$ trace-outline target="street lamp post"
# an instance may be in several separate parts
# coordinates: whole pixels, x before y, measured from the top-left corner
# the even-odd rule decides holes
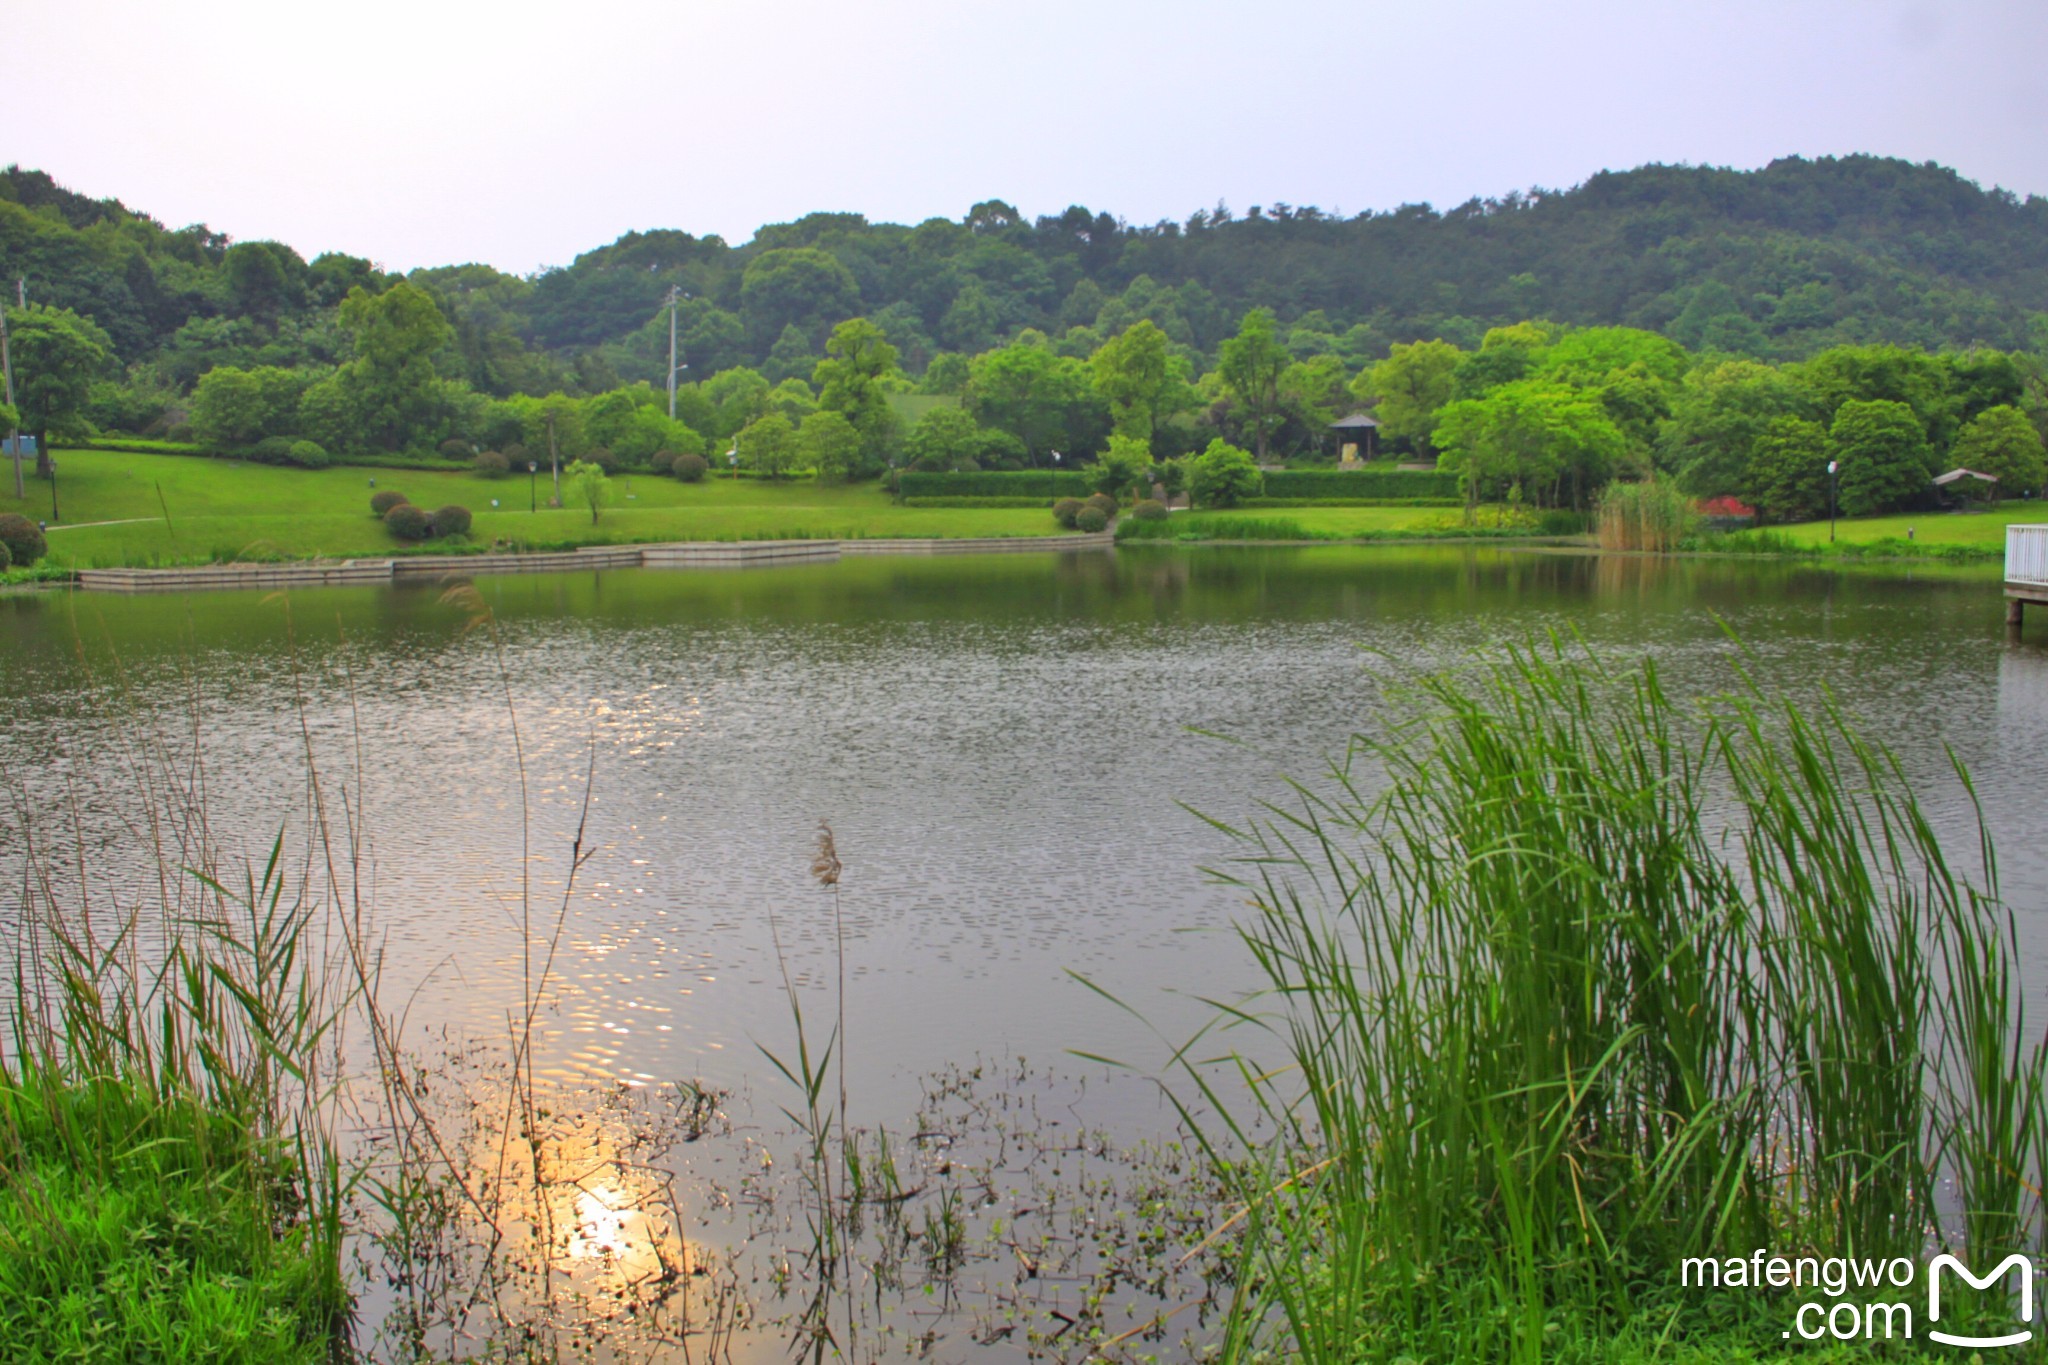
[[[1051,500],[1057,503],[1057,475],[1062,457],[1060,451],[1055,450],[1051,452],[1051,474],[1049,479]]]
[[[529,460],[530,488],[530,513],[537,511],[537,461]]]
[[[53,524],[60,521],[58,505],[57,464],[53,456],[47,463],[50,471],[51,493],[51,520]]]
[[[1830,481],[1830,544],[1835,543],[1836,531],[1838,472],[1838,461],[1830,460],[1827,466],[1827,471]]]
[[[727,454],[731,479],[736,481],[737,475],[737,462],[739,454],[737,437],[735,443],[729,450]]]

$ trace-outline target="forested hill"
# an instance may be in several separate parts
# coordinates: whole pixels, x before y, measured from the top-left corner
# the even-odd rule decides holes
[[[914,374],[939,350],[978,354],[1034,327],[1067,354],[1085,355],[1137,318],[1152,319],[1204,369],[1249,306],[1273,307],[1295,355],[1332,353],[1355,365],[1380,357],[1393,342],[1439,336],[1470,348],[1488,327],[1531,317],[1654,328],[1694,349],[1793,360],[1842,342],[1891,341],[1924,348],[2027,345],[2030,315],[2048,311],[2048,200],[1983,190],[1943,167],[1864,157],[1781,160],[1757,172],[1662,166],[1599,174],[1567,192],[1528,191],[1439,211],[1425,205],[1347,218],[1284,204],[1198,211],[1183,222],[1137,226],[1079,207],[1031,222],[998,200],[977,205],[963,218],[901,227],[830,212],[764,228],[744,247],[668,229],[631,234],[529,280],[476,264],[412,271],[453,324],[458,355],[436,365],[487,393],[593,391],[666,373],[664,300],[672,283],[686,292],[682,338],[693,378],[746,363],[779,377],[808,374],[833,324],[863,314],[881,327]],[[182,390],[212,364],[324,365],[347,354],[334,309],[351,287],[388,281],[368,260],[329,253],[309,262],[276,243],[240,242],[202,226],[172,230],[117,202],[78,197],[36,170],[0,172],[0,278],[26,277],[30,300],[69,307],[98,321],[124,363],[149,362],[153,381]]]

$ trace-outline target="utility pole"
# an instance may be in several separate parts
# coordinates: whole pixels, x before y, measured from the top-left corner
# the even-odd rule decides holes
[[[562,505],[560,485],[560,467],[556,441],[556,414],[551,408],[546,414],[546,419],[554,494],[553,505],[558,507]]]
[[[11,409],[14,405],[15,399],[4,307],[0,307],[0,374],[4,374],[5,401]],[[12,426],[9,433],[11,444],[16,500],[25,498],[20,431],[17,424]]]
[[[668,416],[671,421],[675,421],[677,381],[679,370],[688,366],[678,364],[677,318],[680,300],[689,296],[680,292],[680,285],[672,285],[669,294],[670,327],[669,332],[669,361],[667,391],[668,399]]]

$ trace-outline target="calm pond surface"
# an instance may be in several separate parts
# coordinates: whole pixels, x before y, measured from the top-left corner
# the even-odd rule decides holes
[[[1899,753],[1963,852],[1969,806],[1946,770],[1945,744],[1971,766],[1999,846],[2037,1003],[2048,970],[2048,858],[2038,837],[2048,722],[2048,632],[2006,643],[1996,572],[1666,560],[1472,549],[1334,547],[879,559],[736,572],[640,570],[477,580],[496,634],[435,585],[140,597],[39,593],[0,597],[0,779],[39,806],[77,795],[87,845],[119,864],[125,839],[107,820],[125,746],[146,732],[204,754],[215,834],[253,857],[306,809],[303,721],[331,793],[362,783],[362,816],[392,999],[412,995],[408,1027],[500,1038],[519,993],[520,800],[510,695],[531,794],[535,917],[554,918],[590,773],[587,849],[565,920],[537,1064],[553,1082],[690,1080],[766,1089],[758,1041],[781,1046],[790,1030],[769,920],[821,1013],[834,967],[831,901],[806,876],[817,821],[831,822],[842,860],[856,1119],[889,1120],[907,1110],[925,1073],[979,1056],[1059,1063],[1068,1048],[1157,1064],[1160,1039],[1068,976],[1083,972],[1177,1039],[1207,1015],[1198,998],[1228,996],[1253,984],[1228,928],[1237,900],[1198,871],[1230,857],[1230,842],[1179,803],[1235,820],[1292,774],[1310,776],[1373,716],[1372,669],[1443,664],[1543,630],[1574,630],[1611,657],[1653,653],[1676,696],[1728,686],[1736,631],[1766,684],[1817,698],[1825,686]],[[22,884],[18,811],[0,814],[0,879]]]

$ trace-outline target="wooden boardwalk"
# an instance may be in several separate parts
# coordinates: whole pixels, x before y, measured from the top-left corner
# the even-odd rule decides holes
[[[2004,594],[2007,601],[2006,623],[2010,631],[2017,633],[2022,626],[2025,607],[2029,604],[2048,606],[2048,524],[2014,524],[2008,526],[2004,570]]]

